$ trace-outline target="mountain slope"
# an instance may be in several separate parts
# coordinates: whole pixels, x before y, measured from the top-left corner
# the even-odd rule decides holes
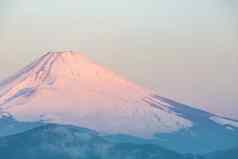
[[[13,116],[10,115],[5,113],[5,114],[0,115],[0,137],[2,137],[12,135],[19,133],[21,133],[28,130],[44,125],[46,123],[38,122],[22,122],[15,120]]]
[[[228,150],[219,151],[210,153],[206,155],[205,155],[204,159],[237,159],[238,155],[238,147]]]
[[[55,122],[67,124],[74,124],[78,126],[87,127],[105,133],[123,133],[138,136],[148,137],[158,132],[169,132],[178,130],[185,127],[191,127],[192,123],[188,120],[178,116],[174,113],[166,110],[158,109],[150,106],[143,99],[150,95],[150,92],[132,83],[127,81],[111,72],[97,65],[81,55],[74,53],[66,52],[68,53],[50,53],[44,56],[26,68],[18,75],[11,78],[5,82],[0,92],[0,107],[5,111],[10,113],[19,120],[24,121],[31,121],[46,120],[51,122]]]
[[[176,112],[180,116],[190,120],[194,124],[191,128],[179,130],[180,131],[169,133],[158,133],[157,136],[159,139],[159,144],[174,150],[185,153],[199,153],[205,154],[205,153],[219,150],[230,149],[238,146],[238,130],[236,126],[238,122],[235,120],[229,119],[222,117],[214,115],[214,114],[197,109],[188,106],[174,101],[167,98],[162,97],[155,95],[154,97],[166,103],[171,105],[170,110]],[[227,122],[220,123],[214,120],[213,118],[226,121]],[[183,146],[180,146],[182,142]]]
[[[97,133],[93,131],[87,129],[70,126],[54,125],[50,125],[42,126],[23,133],[12,136],[9,136],[4,138],[0,138],[0,151],[1,157],[11,159],[16,159],[20,158],[29,159],[35,158],[33,159],[50,159],[54,158],[61,159],[76,159],[80,158],[85,159],[120,159],[122,158],[139,159],[192,159],[194,156],[184,156],[172,151],[167,150],[156,145],[150,144],[142,144],[120,143],[114,143],[106,140]]]
[[[145,89],[135,84],[96,64],[80,54],[71,52],[58,52],[54,53],[48,53],[27,66],[17,73],[0,83],[0,123],[6,119],[13,125],[13,128],[3,123],[0,127],[5,129],[1,136],[22,132],[46,123],[68,124],[76,126],[88,128],[96,131],[114,141],[120,136],[120,143],[128,142],[127,135],[140,138],[149,139],[151,143],[158,144],[183,153],[206,153],[212,151],[232,148],[238,145],[238,121],[223,117],[187,106],[157,95],[155,92]],[[12,118],[1,118],[4,114],[8,114]],[[130,138],[131,143],[138,142],[134,140]],[[187,145],[182,147],[181,143]],[[225,140],[218,140],[221,138]]]

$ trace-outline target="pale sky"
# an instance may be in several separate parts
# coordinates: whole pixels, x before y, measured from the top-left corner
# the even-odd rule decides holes
[[[218,113],[223,112],[238,119],[238,10],[238,0],[120,0],[116,1],[108,0],[0,0],[0,80],[8,76],[41,55],[49,51],[76,50],[88,56],[99,64],[101,64],[139,84],[157,91],[162,95],[184,103],[209,109]]]

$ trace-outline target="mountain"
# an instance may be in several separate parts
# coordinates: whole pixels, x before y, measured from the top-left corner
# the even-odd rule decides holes
[[[149,137],[158,132],[172,132],[187,127],[191,127],[192,123],[188,120],[179,116],[172,112],[169,113],[167,108],[159,109],[150,106],[145,100],[150,100],[150,92],[138,86],[95,64],[85,57],[79,54],[69,52],[63,53],[49,53],[25,68],[18,74],[6,80],[2,85],[0,100],[1,109],[11,114],[17,119],[21,121],[34,121],[45,120],[45,121],[69,124],[85,127],[105,133],[121,133],[144,137]]]
[[[38,122],[24,122],[18,121],[13,117],[10,115],[5,113],[0,116],[0,137],[2,137],[17,134],[17,133],[21,133],[27,130],[33,129],[33,128],[41,126],[45,124],[46,123]]]
[[[237,159],[238,153],[238,147],[235,147],[235,148],[227,150],[219,151],[210,153],[206,155],[204,155],[204,159]]]
[[[77,127],[69,126],[62,125],[50,124],[33,129],[26,132],[4,138],[0,138],[0,151],[1,157],[9,159],[16,159],[20,158],[29,159],[35,158],[33,159],[51,159],[55,158],[60,159],[76,159],[80,158],[85,159],[119,159],[123,158],[138,159],[191,159],[195,158],[191,155],[181,155],[177,153],[160,147],[156,145],[150,144],[142,144],[120,143],[116,143],[109,141],[105,139],[96,132],[91,130]]]
[[[17,159],[20,157],[26,159],[33,159],[31,158],[39,159],[43,158],[46,159],[50,159],[54,158],[61,159],[75,159],[79,158],[88,159],[112,159],[110,158],[119,159],[123,158],[138,159],[161,159],[228,159],[237,159],[238,151],[237,147],[229,150],[220,151],[209,153],[204,155],[180,154],[157,145],[158,144],[144,143],[137,143],[137,144],[128,142],[122,143],[114,142],[94,131],[89,129],[83,128],[67,125],[47,124],[18,134],[0,138],[0,151],[1,157],[12,159]]]
[[[205,112],[160,96],[155,92],[141,87],[110,71],[96,64],[81,54],[72,52],[51,52],[46,54],[21,70],[17,73],[0,83],[0,115],[5,118],[0,120],[9,120],[13,125],[14,129],[3,122],[0,127],[4,127],[5,132],[0,135],[5,136],[14,134],[25,131],[46,123],[52,123],[72,125],[86,128],[97,131],[111,140],[109,141],[128,142],[127,136],[133,136],[136,138],[150,140],[150,143],[161,145],[170,149],[185,153],[206,153],[212,151],[238,146],[238,121],[216,115],[211,112]],[[181,143],[185,143],[187,146],[180,147]],[[26,123],[31,124],[26,127]]]

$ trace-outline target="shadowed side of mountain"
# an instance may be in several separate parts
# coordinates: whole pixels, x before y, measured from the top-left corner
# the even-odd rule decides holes
[[[228,124],[230,123],[224,124],[215,122],[212,118],[215,117],[223,119],[223,118],[216,115],[202,110],[191,107],[187,105],[176,102],[170,99],[154,95],[153,97],[167,104],[171,111],[176,112],[180,116],[190,120],[193,124],[192,128],[187,128],[180,130],[176,132],[168,133],[158,133],[157,135],[159,144],[173,150],[184,153],[193,153],[206,154],[206,153],[220,150],[231,149],[238,146],[238,128]],[[237,121],[228,118],[224,118],[232,123],[233,122],[238,123]],[[180,146],[182,142],[184,146]],[[156,103],[150,103],[153,104],[156,106]]]

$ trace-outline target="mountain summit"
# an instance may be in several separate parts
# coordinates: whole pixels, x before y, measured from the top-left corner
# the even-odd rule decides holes
[[[172,112],[168,112],[168,108],[159,109],[150,105],[146,100],[150,100],[151,92],[140,87],[126,80],[112,72],[94,63],[79,53],[69,52],[57,52],[53,53],[48,53],[23,69],[16,75],[9,78],[2,84],[0,100],[0,106],[4,111],[9,112],[15,117],[22,121],[33,121],[42,120],[52,122],[76,125],[96,130],[105,133],[121,133],[139,136],[150,136],[158,132],[171,132],[186,127],[191,127],[192,123],[188,120],[181,117]]]
[[[238,121],[223,117],[188,106],[184,105],[163,97],[159,96],[154,92],[143,88],[104,68],[96,64],[86,57],[76,52],[50,52],[36,60],[12,76],[0,83],[0,128],[4,130],[0,135],[4,136],[4,132],[14,134],[14,132],[21,132],[33,127],[35,122],[37,127],[42,123],[52,123],[82,127],[87,128],[120,141],[124,139],[128,142],[127,136],[152,139],[153,143],[158,143],[174,150],[185,153],[196,152],[206,152],[214,150],[225,149],[231,148],[237,146],[238,134]],[[181,148],[181,142],[188,146]],[[30,122],[30,126],[25,126]],[[224,138],[221,142],[220,138]],[[11,126],[6,123],[11,123]]]

